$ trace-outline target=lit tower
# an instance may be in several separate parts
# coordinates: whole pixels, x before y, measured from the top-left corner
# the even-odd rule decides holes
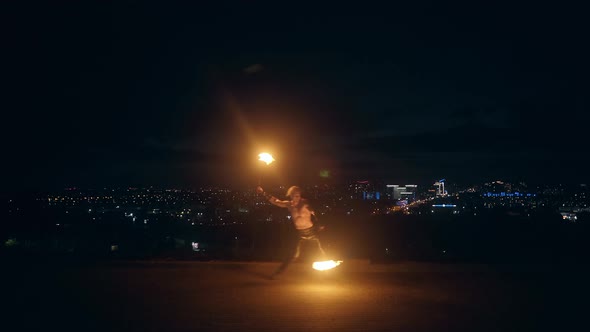
[[[442,196],[446,195],[446,190],[445,192],[444,185],[445,179],[442,179],[434,183],[434,186],[437,186],[437,196]]]

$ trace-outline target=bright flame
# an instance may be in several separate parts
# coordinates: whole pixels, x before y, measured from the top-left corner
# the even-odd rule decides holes
[[[331,269],[335,267],[336,267],[342,263],[342,261],[338,261],[331,260],[327,261],[324,261],[314,262],[312,267],[316,270],[322,271]]]
[[[259,157],[258,161],[259,160],[260,160],[264,162],[268,165],[274,161],[276,160],[268,153],[261,153],[258,155]]]

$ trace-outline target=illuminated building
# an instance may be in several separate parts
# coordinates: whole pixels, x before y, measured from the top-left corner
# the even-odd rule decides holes
[[[445,179],[441,179],[441,180],[435,182],[433,186],[437,186],[436,192],[436,196],[445,196],[447,195],[447,191],[445,189]]]
[[[386,185],[388,197],[398,200],[407,199],[412,200],[416,198],[417,185],[410,184],[405,186],[397,185]]]

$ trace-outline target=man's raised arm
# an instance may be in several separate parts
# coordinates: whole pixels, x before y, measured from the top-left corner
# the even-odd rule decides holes
[[[258,193],[263,195],[271,204],[281,207],[285,208],[289,206],[289,201],[284,201],[280,200],[273,196],[267,193],[259,186],[256,190],[257,192]]]

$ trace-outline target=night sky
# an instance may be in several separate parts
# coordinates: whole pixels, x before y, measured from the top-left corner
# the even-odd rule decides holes
[[[586,9],[561,2],[461,4],[366,6],[355,7],[251,4],[208,6],[197,4],[170,5],[166,2],[77,2],[3,4],[3,155],[3,189],[123,186],[195,186],[203,184],[255,186],[258,179],[285,184],[370,179],[379,179],[393,183],[428,183],[443,178],[459,184],[500,179],[536,182],[588,182],[589,157],[589,26]],[[278,161],[266,169],[256,158],[260,151],[272,152]]]

